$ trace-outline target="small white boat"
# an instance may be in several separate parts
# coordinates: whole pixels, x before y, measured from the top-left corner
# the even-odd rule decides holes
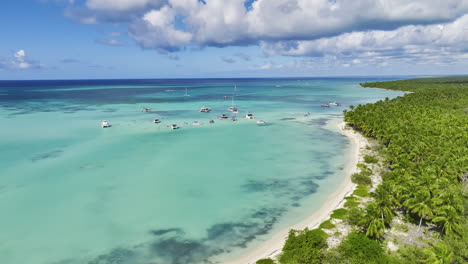
[[[335,101],[332,102],[329,102],[328,105],[331,106],[338,106],[342,104],[340,104]]]
[[[172,124],[171,128],[174,130],[179,128],[176,124]]]
[[[101,123],[101,127],[103,128],[107,128],[111,126],[110,125],[106,120],[103,120]]]
[[[229,106],[227,110],[234,113],[238,113],[238,109],[235,107],[234,106],[234,96],[232,96],[232,100],[230,108]]]
[[[235,117],[231,117],[232,122],[233,121],[237,121],[237,118]]]
[[[184,96],[186,97],[190,96],[187,91],[187,88],[185,88],[185,92]]]
[[[197,122],[199,121],[195,121],[191,124],[194,125],[200,125],[203,123]]]
[[[211,111],[211,108],[205,106],[201,108],[200,108],[199,112],[203,112],[207,113]]]
[[[155,123],[160,123],[161,122],[160,119],[156,118],[152,121]]]
[[[143,112],[147,112],[151,111],[151,108],[144,107],[144,109],[143,107],[141,111]]]
[[[238,113],[238,109],[234,107],[230,107],[229,106],[228,111],[235,113]]]
[[[255,122],[258,124],[265,124],[266,122],[262,120],[259,120]]]
[[[322,104],[321,107],[330,107],[330,105],[328,104]]]
[[[253,119],[254,117],[254,115],[250,113],[249,112],[246,116],[247,119]]]
[[[236,85],[235,84],[234,92],[237,92],[238,90]]]

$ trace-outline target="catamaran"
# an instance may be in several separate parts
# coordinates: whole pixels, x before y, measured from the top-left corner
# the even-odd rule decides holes
[[[231,107],[228,107],[228,111],[235,113],[238,113],[238,109],[235,107],[234,106],[234,96],[233,94],[232,99]]]

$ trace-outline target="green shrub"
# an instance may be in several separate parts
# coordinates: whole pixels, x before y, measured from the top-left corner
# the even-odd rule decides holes
[[[369,192],[367,188],[363,186],[358,186],[358,188],[355,188],[357,189],[353,192],[353,196],[354,195],[361,197],[369,197]]]
[[[322,263],[326,247],[327,247],[326,239],[328,236],[323,230],[319,229],[315,229],[311,230],[306,229],[301,231],[294,230],[290,230],[288,238],[283,248],[283,252],[279,259],[281,264],[318,264]]]
[[[378,163],[378,159],[374,156],[370,155],[365,155],[364,158],[364,162],[369,164],[374,163]]]
[[[341,244],[338,248],[338,252],[346,259],[353,263],[388,263],[385,260],[386,256],[385,255],[384,250],[380,242],[369,238],[364,235],[360,233],[351,233]]]
[[[327,220],[321,223],[319,227],[321,229],[334,229],[332,228],[336,227],[333,223],[332,224],[330,219],[328,220]]]
[[[356,201],[352,200],[349,200],[345,202],[344,206],[349,209],[349,208],[353,208],[357,207],[360,203]]]
[[[256,260],[256,264],[275,264],[275,263],[272,259],[268,258],[266,259],[261,259],[257,261]]]
[[[366,185],[370,185],[372,182],[370,176],[365,173],[361,172],[357,173],[353,173],[351,177],[352,182],[358,184]]]
[[[334,210],[331,215],[330,218],[340,219],[344,220],[346,218],[348,211],[348,210],[344,208],[341,208]]]
[[[363,220],[364,218],[365,212],[362,208],[354,207],[356,208],[351,208],[348,212],[346,220],[349,223],[352,225],[358,226],[362,227]]]

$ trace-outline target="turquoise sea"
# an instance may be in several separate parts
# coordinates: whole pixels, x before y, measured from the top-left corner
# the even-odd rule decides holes
[[[373,78],[322,78],[298,79],[285,79],[102,80],[50,81],[0,81],[0,262],[11,264],[112,264],[157,263],[161,264],[216,263],[240,255],[272,236],[276,231],[284,229],[311,215],[340,184],[345,176],[342,170],[347,162],[350,145],[332,124],[342,119],[342,111],[351,106],[399,96],[401,92],[361,88],[358,83],[377,80]],[[238,108],[237,121],[219,119],[220,114],[234,115],[226,110],[233,103]],[[198,111],[201,106],[212,107],[212,112],[202,114]],[[320,105],[333,101],[340,102],[341,106],[321,107]],[[107,120],[113,126],[104,129],[100,127],[101,120]],[[245,118],[248,111],[256,116],[252,121]],[[181,129],[169,129],[170,124],[177,124]],[[161,123],[153,124],[153,118],[160,118]],[[145,107],[152,108],[145,113],[140,110]],[[185,88],[190,96],[184,96]]]

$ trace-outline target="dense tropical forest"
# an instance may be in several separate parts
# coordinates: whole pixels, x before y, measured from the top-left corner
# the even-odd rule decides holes
[[[359,263],[429,263],[433,264],[454,263],[468,263],[468,86],[468,77],[449,77],[445,78],[428,78],[385,82],[363,83],[362,87],[382,88],[409,92],[404,95],[391,100],[387,99],[375,103],[356,106],[344,111],[345,121],[356,131],[363,134],[376,144],[368,147],[369,154],[364,157],[364,164],[357,164],[361,171],[352,175],[352,179],[358,186],[353,194],[346,198],[345,207],[334,211],[329,220],[322,223],[318,229],[297,231],[291,230],[288,239],[283,248],[283,252],[277,260],[267,259],[258,260],[256,264],[264,264]],[[337,224],[349,226],[351,231],[344,236],[335,229]],[[331,247],[327,241],[329,237],[342,235],[337,246]],[[372,187],[372,178],[377,174],[379,178],[379,183]]]

